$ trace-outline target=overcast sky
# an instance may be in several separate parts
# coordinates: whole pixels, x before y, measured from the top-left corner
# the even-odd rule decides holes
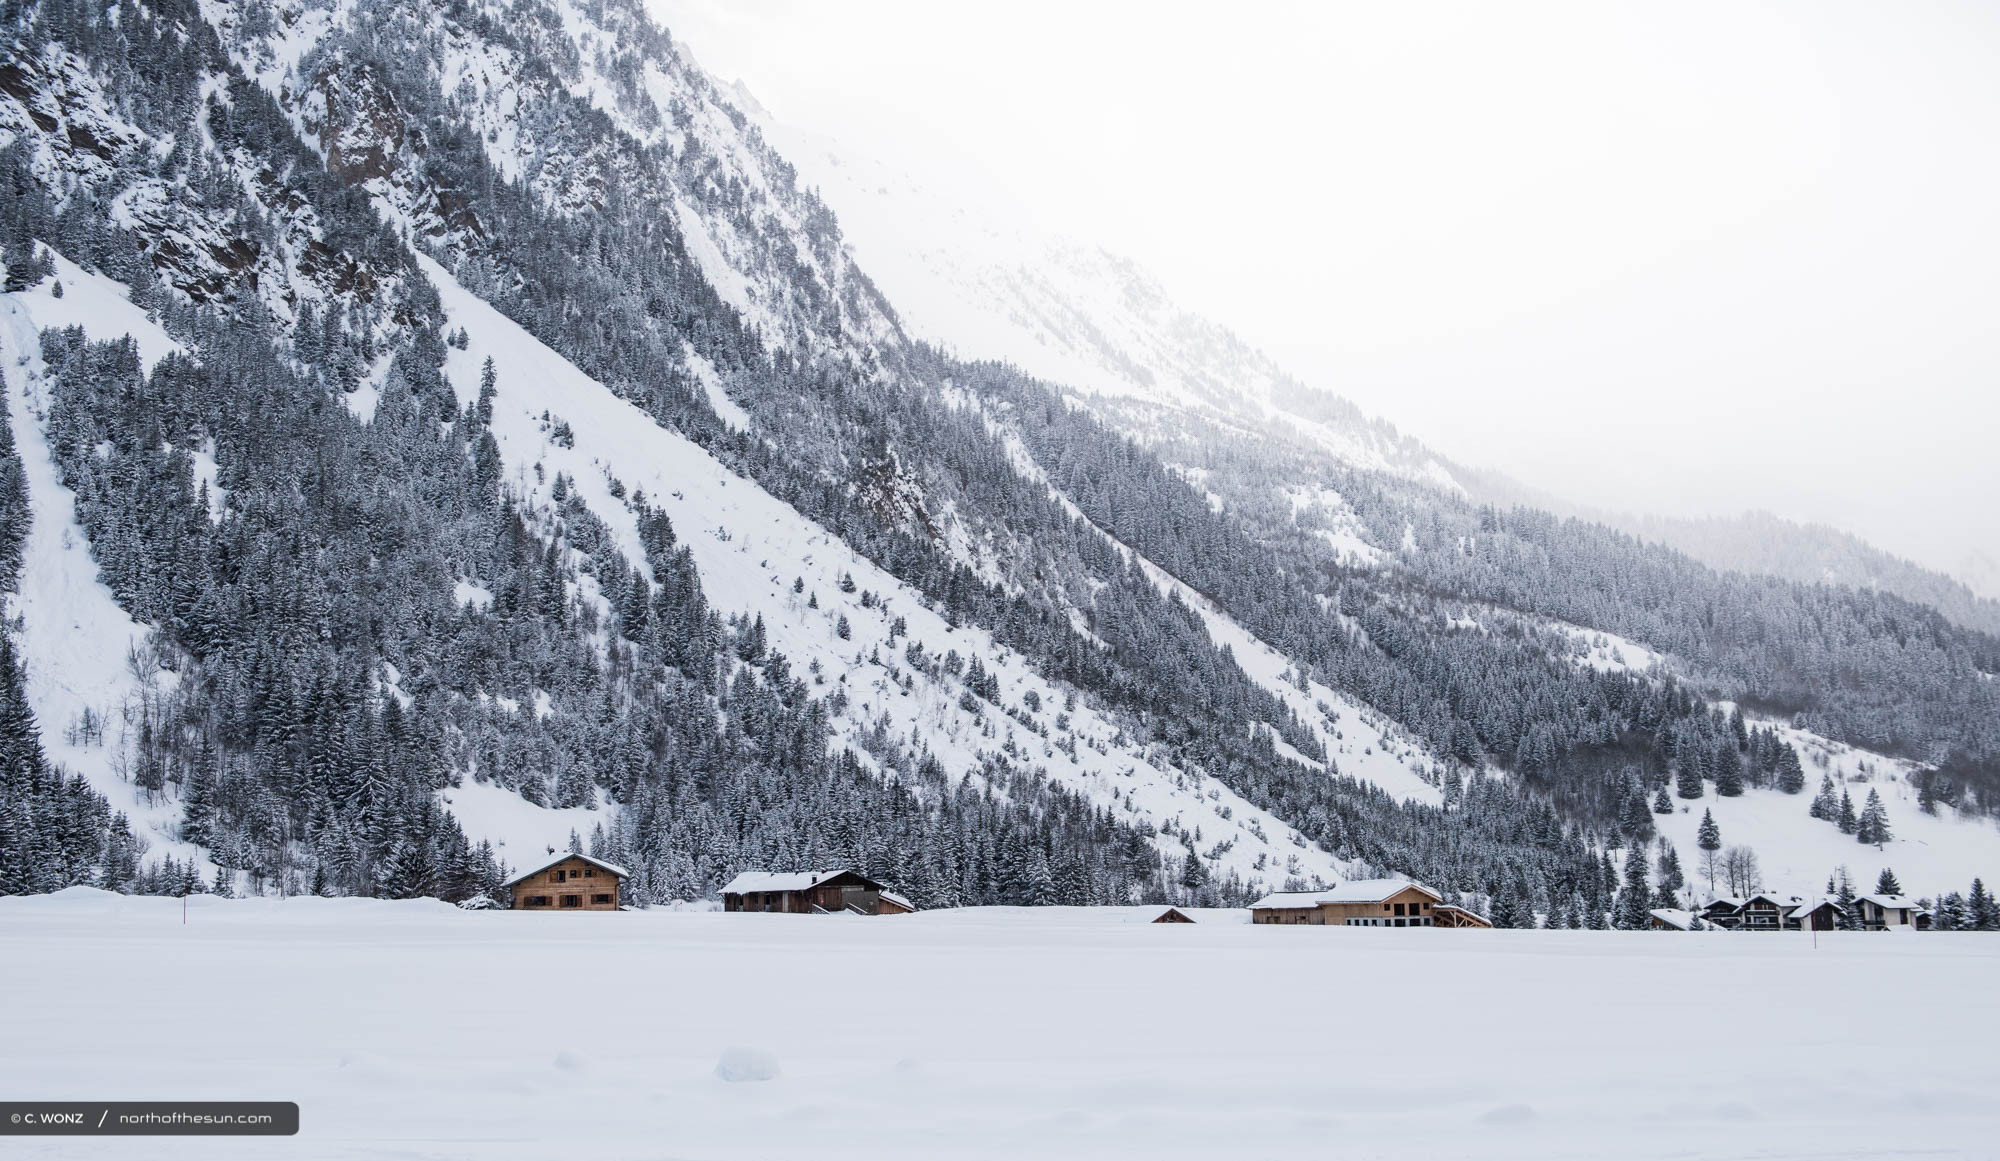
[[[2000,558],[2000,7],[1982,4],[1608,5],[1283,5],[796,3],[779,0],[655,0],[656,9],[720,79],[742,79],[773,115],[919,173],[929,164],[977,165],[1039,225],[1092,240],[1142,261],[1184,302],[1235,328],[1307,380],[1344,394],[1449,454],[1589,503],[1670,514],[1725,514],[1753,507],[1850,529],[1891,550],[1955,570],[1974,552]]]

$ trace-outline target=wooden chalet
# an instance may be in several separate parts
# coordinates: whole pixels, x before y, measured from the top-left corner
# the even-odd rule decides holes
[[[622,880],[629,875],[624,868],[586,855],[566,853],[553,857],[550,861],[518,874],[502,884],[509,890],[512,908],[528,910],[619,911]]]
[[[1775,931],[1784,930],[1786,916],[1801,902],[1797,897],[1782,898],[1778,896],[1760,892],[1743,898],[1723,897],[1711,902],[1699,912],[1705,922],[1726,930]]]
[[[1251,905],[1253,924],[1298,924],[1379,927],[1491,926],[1483,922],[1475,924],[1447,923],[1437,923],[1437,908],[1442,905],[1442,896],[1428,888],[1399,879],[1356,880],[1319,891],[1274,893]]]
[[[1652,930],[1671,930],[1686,931],[1693,930],[1693,925],[1696,919],[1696,912],[1674,908],[1654,908],[1649,911],[1647,927]]]
[[[1699,912],[1703,920],[1710,925],[1727,930],[1733,930],[1737,925],[1743,900],[1731,897],[1720,897],[1706,904]]]
[[[1170,906],[1162,909],[1158,915],[1147,922],[1157,924],[1165,923],[1180,924],[1191,924],[1196,921],[1176,908]]]
[[[805,914],[830,914],[844,912],[867,915],[900,914],[917,910],[906,898],[885,890],[883,884],[849,869],[819,871],[789,872],[748,871],[739,874],[722,889],[724,911],[737,912],[763,912]]]

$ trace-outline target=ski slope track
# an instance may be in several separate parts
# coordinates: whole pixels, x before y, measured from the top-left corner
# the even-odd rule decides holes
[[[0,370],[4,370],[6,406],[27,482],[32,522],[24,548],[18,591],[6,599],[8,619],[20,621],[16,647],[26,672],[25,688],[49,760],[81,776],[117,810],[125,813],[148,847],[143,859],[152,864],[168,853],[207,872],[213,869],[202,849],[178,841],[179,804],[165,795],[149,803],[123,774],[125,709],[151,692],[169,690],[179,677],[148,661],[150,628],[134,622],[102,582],[85,533],[75,520],[74,493],[62,484],[44,426],[49,404],[40,351],[42,329],[82,325],[93,342],[132,336],[147,369],[181,347],[127,300],[124,286],[82,270],[57,254],[55,280],[63,286],[63,297],[54,297],[51,284],[0,296]],[[81,740],[73,731],[88,711],[103,722],[103,742]]]
[[[1046,678],[980,628],[950,626],[913,591],[825,530],[592,379],[462,286],[433,259],[418,259],[439,292],[452,328],[464,328],[469,345],[448,350],[446,371],[463,405],[476,400],[482,367],[490,356],[498,373],[491,431],[502,453],[507,483],[531,512],[547,515],[554,478],[562,472],[630,559],[644,561],[634,510],[611,493],[613,479],[667,513],[694,558],[706,592],[718,611],[764,617],[770,647],[784,653],[802,676],[818,665],[821,696],[844,687],[849,706],[833,723],[841,739],[866,755],[864,736],[877,731],[927,748],[953,775],[976,773],[982,756],[1014,743],[1018,763],[1117,812],[1123,820],[1200,831],[1202,852],[1231,843],[1209,866],[1275,884],[1292,875],[1337,879],[1345,873],[1338,860],[1318,847],[1298,844],[1292,827],[1238,797],[1218,781],[1178,768],[1130,740],[1082,695]],[[892,678],[910,641],[934,653],[979,657],[998,681],[1004,706],[1026,711],[1023,694],[1037,693],[1043,707],[1031,717],[1050,724],[1070,695],[1077,759],[989,706],[961,709],[962,685],[919,675],[908,694]],[[569,424],[574,443],[566,448],[549,438],[554,419]],[[890,643],[889,626],[898,615],[908,621],[907,637]],[[834,628],[846,616],[852,639],[839,639]],[[1179,843],[1162,836],[1160,850],[1179,855]],[[872,609],[860,604],[864,590],[881,598]],[[841,575],[852,575],[856,592],[841,592]]]

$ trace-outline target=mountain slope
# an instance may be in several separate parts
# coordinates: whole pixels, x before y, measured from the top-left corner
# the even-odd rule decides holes
[[[50,248],[115,284],[183,350],[152,361],[98,322],[39,336],[48,411],[35,419],[108,597],[177,678],[158,697],[125,697],[127,770],[173,816],[147,821],[157,837],[204,851],[222,887],[461,898],[494,889],[504,864],[569,837],[633,868],[640,902],[698,897],[741,867],[854,863],[929,904],[1236,900],[1285,883],[1388,870],[1418,876],[1512,924],[1544,912],[1603,918],[1620,887],[1608,850],[1647,840],[1630,807],[1679,776],[1720,788],[1732,758],[1753,790],[1772,782],[1786,746],[1733,729],[1727,701],[1919,759],[1895,774],[1952,820],[1993,806],[1995,643],[1885,597],[1740,582],[1580,522],[1480,509],[1380,428],[1325,429],[1275,381],[1258,408],[1215,409],[1196,379],[1244,353],[1196,337],[1145,353],[1186,388],[1174,401],[1079,393],[913,341],[847,249],[838,223],[752,125],[633,4],[160,3],[98,10],[37,7],[10,48],[0,106],[0,256],[22,301],[55,302]],[[163,885],[101,856],[102,833],[65,874],[132,890]],[[1659,668],[1588,664],[1608,632]],[[0,728],[37,770],[56,762]]]

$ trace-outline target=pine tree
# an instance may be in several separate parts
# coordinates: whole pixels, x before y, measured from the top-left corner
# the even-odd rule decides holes
[[[1881,847],[1891,840],[1892,836],[1884,805],[1877,790],[1871,788],[1855,828],[1856,841]]]
[[[1776,765],[1776,779],[1778,789],[1787,794],[1796,794],[1802,791],[1804,784],[1804,771],[1796,750],[1788,743],[1783,745],[1777,750]]]
[[[1685,759],[1679,764],[1676,779],[1676,793],[1681,799],[1694,800],[1701,799],[1706,791],[1699,767],[1694,763]]]
[[[1831,892],[1838,904],[1840,920],[1846,930],[1859,930],[1864,928],[1856,891],[1848,868],[1843,865],[1836,871],[1836,881]]]
[[[1809,815],[1814,818],[1831,821],[1838,817],[1839,809],[1838,800],[1835,796],[1835,787],[1830,775],[1823,775],[1821,785],[1809,809]]]
[[[1903,893],[1900,885],[1892,869],[1885,867],[1880,873],[1874,890],[1877,895],[1899,896]]]
[[[1643,848],[1635,848],[1626,855],[1623,882],[1618,898],[1616,927],[1623,930],[1641,930],[1647,926],[1653,902],[1646,859]]]
[[[1658,788],[1651,808],[1655,814],[1668,815],[1674,813],[1674,807],[1664,784]]]
[[[1854,806],[1849,792],[1843,788],[1835,820],[1839,830],[1844,834],[1856,834],[1859,825]]]
[[[1744,769],[1741,755],[1734,744],[1726,741],[1718,748],[1715,766],[1717,793],[1723,797],[1740,797],[1744,791]]]
[[[1712,816],[1712,811],[1706,810],[1697,832],[1697,845],[1701,850],[1711,852],[1720,850],[1722,845],[1719,828]]]
[[[1672,900],[1685,885],[1684,872],[1675,847],[1663,839],[1658,865],[1658,877],[1660,893],[1665,899]]]
[[[1970,929],[1981,931],[2000,931],[2000,902],[1984,887],[1982,878],[1974,878],[1967,901],[1967,910]]]

